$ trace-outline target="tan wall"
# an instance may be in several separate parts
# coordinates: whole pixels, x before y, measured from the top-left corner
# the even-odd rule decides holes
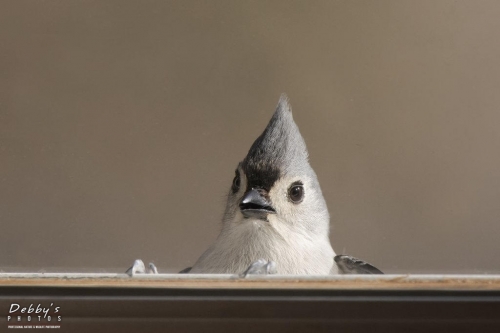
[[[290,96],[295,118],[306,141],[332,216],[332,244],[337,253],[345,252],[366,259],[387,272],[417,272],[500,273],[499,241],[500,223],[500,2],[496,1],[62,1],[0,1],[0,269],[7,271],[45,270],[122,271],[136,258],[154,261],[164,273],[190,266],[217,235],[224,202],[236,165],[266,125],[282,91]]]

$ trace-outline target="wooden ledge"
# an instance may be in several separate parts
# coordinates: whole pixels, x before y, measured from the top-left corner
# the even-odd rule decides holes
[[[377,290],[500,290],[500,275],[378,275],[310,276],[254,276],[243,278],[234,275],[190,274],[177,274],[139,275],[130,278],[127,274],[43,273],[0,273],[0,286],[9,287],[21,286],[40,287],[88,287],[153,288],[214,289],[311,289],[322,290],[364,289]]]

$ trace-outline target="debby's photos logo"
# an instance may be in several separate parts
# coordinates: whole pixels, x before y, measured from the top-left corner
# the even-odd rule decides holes
[[[62,321],[62,317],[60,313],[62,307],[54,305],[54,303],[50,303],[50,305],[38,304],[32,303],[27,306],[16,303],[11,303],[7,316],[8,328],[25,328],[32,329],[41,328],[45,329],[50,328],[60,328],[60,324]]]

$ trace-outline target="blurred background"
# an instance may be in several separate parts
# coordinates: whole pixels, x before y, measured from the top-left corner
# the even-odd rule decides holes
[[[161,272],[175,272],[192,264],[218,235],[222,213],[235,168],[267,124],[283,91],[290,97],[296,121],[309,148],[312,165],[318,175],[331,215],[331,239],[335,251],[363,258],[388,273],[500,273],[499,241],[500,223],[500,2],[496,1],[163,1],[17,1],[0,1],[0,269],[5,272],[23,271],[123,272],[137,258],[154,262]]]

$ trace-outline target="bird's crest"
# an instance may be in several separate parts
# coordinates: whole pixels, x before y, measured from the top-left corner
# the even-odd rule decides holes
[[[287,96],[283,94],[280,99],[277,108],[263,133],[256,139],[242,163],[242,166],[251,184],[255,182],[262,182],[254,185],[269,189],[276,180],[280,177],[281,173],[287,174],[297,172],[305,172],[304,168],[309,168],[307,148],[298,128],[293,119],[291,108],[289,104]]]

